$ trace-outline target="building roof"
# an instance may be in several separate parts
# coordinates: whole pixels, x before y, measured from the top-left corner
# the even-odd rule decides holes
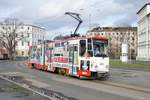
[[[84,37],[72,38],[67,39],[63,40],[56,40],[54,41],[55,43],[60,42],[66,42],[76,40],[81,40],[90,39],[103,40],[108,40],[108,38],[107,37],[99,36],[93,36],[89,37]],[[50,43],[52,43],[51,41]]]
[[[28,24],[24,24],[24,26],[30,26],[38,28],[45,30],[45,29],[46,28],[42,27],[36,25]]]
[[[46,29],[43,27],[41,27],[36,25],[28,24],[22,24],[22,26],[29,26],[34,27],[44,30]],[[14,24],[7,24],[7,26],[12,26]],[[1,25],[6,25],[3,23],[1,23]],[[20,26],[21,26],[21,25],[20,24]]]
[[[138,15],[142,9],[143,10],[147,5],[150,5],[150,3],[146,3],[137,13]]]
[[[137,31],[137,27],[98,27],[94,28],[88,32],[97,32],[110,31],[127,31],[128,30]]]

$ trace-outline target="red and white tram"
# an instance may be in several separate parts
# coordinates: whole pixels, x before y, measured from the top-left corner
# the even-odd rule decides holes
[[[36,46],[32,46],[30,51],[31,55],[29,63],[30,67],[43,70],[54,72],[56,72],[72,76],[81,77],[90,77],[94,78],[99,77],[104,77],[102,78],[108,77],[109,69],[109,59],[107,51],[108,51],[108,39],[104,37],[101,37],[98,36],[94,37],[88,37],[72,38],[65,40],[56,41],[40,44]]]

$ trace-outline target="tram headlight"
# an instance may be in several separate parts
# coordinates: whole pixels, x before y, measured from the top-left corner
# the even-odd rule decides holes
[[[96,70],[98,67],[98,65],[95,65]]]
[[[106,65],[106,69],[110,68],[109,67],[109,65]]]

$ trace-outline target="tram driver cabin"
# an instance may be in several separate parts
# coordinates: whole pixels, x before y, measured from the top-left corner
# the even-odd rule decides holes
[[[109,70],[109,66],[108,47],[108,39],[104,37],[97,36],[95,37],[89,37],[71,38],[66,40],[47,42],[46,44],[45,42],[35,46],[31,46],[30,49],[30,56],[29,65],[30,67],[42,70],[54,72],[61,73],[72,76],[81,77],[89,77],[95,78],[100,77],[104,78],[108,77]]]

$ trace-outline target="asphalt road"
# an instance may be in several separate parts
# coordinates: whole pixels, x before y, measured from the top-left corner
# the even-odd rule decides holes
[[[24,64],[23,62],[16,61],[12,62],[8,61],[10,62],[4,61],[6,62],[0,62],[0,74],[8,74],[17,73],[24,76],[25,77],[33,82],[34,82],[34,84],[40,87],[46,88],[52,90],[59,92],[67,96],[82,100],[148,100],[149,96],[146,94],[142,94],[138,92],[133,91],[129,91],[125,89],[117,88],[96,83],[84,80],[80,80],[75,78],[72,78],[54,74],[52,73],[40,71],[32,69],[28,69]],[[113,79],[112,77],[111,80]]]
[[[39,95],[27,90],[12,83],[10,83],[10,82],[0,78],[0,100],[50,100]]]
[[[136,70],[121,69],[114,68],[110,70],[111,74],[109,81],[114,82],[120,83],[133,85],[136,86],[148,88],[150,89],[150,72],[149,70],[145,70],[141,71],[134,69]]]

